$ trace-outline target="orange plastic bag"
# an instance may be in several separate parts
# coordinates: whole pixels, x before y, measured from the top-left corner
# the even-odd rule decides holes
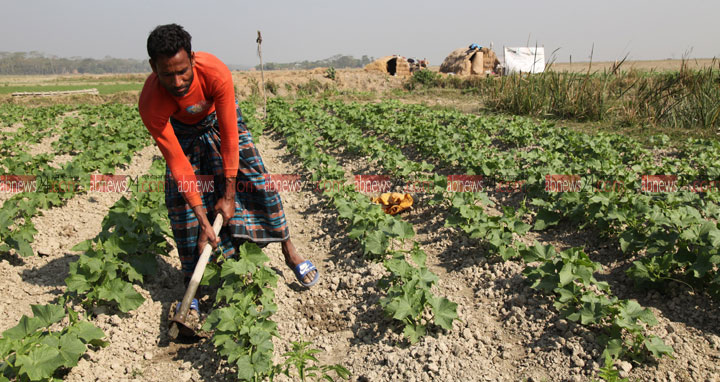
[[[386,213],[394,215],[405,210],[409,208],[413,205],[413,199],[410,194],[396,193],[384,193],[379,196],[375,198],[372,198],[372,202],[381,205]]]

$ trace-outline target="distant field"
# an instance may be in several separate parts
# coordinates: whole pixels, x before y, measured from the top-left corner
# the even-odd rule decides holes
[[[649,60],[647,61],[627,61],[621,65],[621,70],[630,70],[632,69],[644,71],[675,71],[680,69],[683,62],[682,60]],[[586,72],[589,67],[591,71],[602,71],[610,69],[616,62],[608,61],[606,62],[593,62],[555,63],[551,66],[553,70],[561,72],[565,71],[570,72]],[[694,69],[706,68],[710,66],[719,67],[720,61],[713,59],[690,59],[685,62],[689,68]]]
[[[111,94],[123,91],[139,91],[142,87],[142,83],[122,83],[118,84],[103,84],[81,85],[24,85],[0,86],[0,94],[10,94],[16,92],[43,92],[54,91],[77,90],[96,88],[101,95]]]
[[[138,73],[136,74],[83,74],[61,75],[37,75],[15,76],[0,76],[0,86],[7,84],[12,85],[67,85],[80,83],[85,84],[129,83],[143,83],[149,73]]]
[[[66,75],[56,75],[0,76],[0,95],[9,94],[13,92],[49,91],[74,90],[96,88],[103,95],[126,91],[140,91],[148,73],[137,73],[135,74],[122,74],[84,75],[80,74]],[[341,89],[360,91],[382,91],[402,87],[403,78],[385,76],[369,73],[361,69],[338,69],[340,81],[334,82],[325,78],[324,68],[312,70],[278,70],[265,72],[265,80],[276,88],[275,95],[282,95],[294,92],[295,88],[313,79],[323,84],[331,84]],[[680,69],[683,60],[657,60],[653,61],[629,61],[624,63],[621,69],[626,70],[633,69],[647,71],[671,71]],[[578,62],[576,63],[554,63],[552,67],[554,71],[583,72],[588,70],[601,72],[612,67],[613,62]],[[256,71],[232,71],[240,97],[249,95],[251,91],[260,81],[260,73]],[[720,67],[719,61],[711,59],[694,59],[686,61],[689,68],[701,68],[711,66]],[[436,71],[440,68],[435,66],[430,69]]]
[[[54,75],[40,76],[36,75],[28,76],[0,76],[0,94],[9,94],[15,92],[63,91],[66,90],[77,90],[95,88],[103,95],[126,91],[138,91],[141,89],[147,74],[109,74],[105,75]]]

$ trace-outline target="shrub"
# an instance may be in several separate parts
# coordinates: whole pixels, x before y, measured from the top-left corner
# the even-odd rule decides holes
[[[336,72],[335,68],[331,66],[332,67],[327,68],[326,72],[325,73],[325,77],[334,81],[336,78]]]
[[[410,79],[406,84],[406,88],[409,90],[415,90],[418,86],[427,87],[437,86],[437,84],[441,77],[439,74],[427,69],[423,69],[415,72]]]

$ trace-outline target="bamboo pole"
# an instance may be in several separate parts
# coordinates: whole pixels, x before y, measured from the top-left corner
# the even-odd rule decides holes
[[[264,70],[262,56],[262,49],[261,51],[262,38],[261,33],[258,29],[257,33],[257,37],[256,41],[258,45],[257,52],[258,50],[258,55],[260,60],[261,72],[262,92],[264,100],[264,105],[263,110],[264,114],[264,118],[267,118],[267,100],[265,84],[264,79]]]

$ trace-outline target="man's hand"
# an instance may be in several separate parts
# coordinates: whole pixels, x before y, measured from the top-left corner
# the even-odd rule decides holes
[[[202,205],[198,205],[193,207],[192,208],[199,223],[200,227],[200,231],[197,242],[197,250],[199,255],[202,253],[203,249],[207,243],[210,243],[214,250],[216,249],[220,242],[220,238],[215,235],[212,225],[209,221]]]
[[[229,222],[235,215],[235,192],[236,178],[226,178],[226,183],[225,192],[222,198],[217,202],[215,206],[215,210],[222,215],[224,219],[223,226],[226,226]]]
[[[201,225],[200,233],[198,237],[197,244],[198,254],[201,254],[206,244],[210,243],[214,251],[220,243],[220,238],[215,235],[212,225],[208,224]]]
[[[222,214],[224,220],[223,222],[223,226],[226,226],[231,218],[235,215],[235,200],[229,200],[222,198],[215,204],[215,209],[218,213]]]

